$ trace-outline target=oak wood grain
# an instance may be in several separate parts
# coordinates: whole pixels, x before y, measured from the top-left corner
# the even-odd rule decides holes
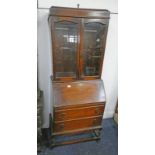
[[[50,124],[51,138],[56,136],[63,135],[73,135],[78,133],[95,132],[97,136],[98,134],[97,130],[101,131],[102,127],[101,124],[106,103],[106,97],[103,82],[101,79],[103,59],[104,59],[106,40],[110,15],[110,11],[103,9],[88,9],[78,8],[56,7],[51,7],[50,9],[49,22],[51,33],[53,69],[52,83],[53,91],[52,116]],[[96,138],[85,138],[71,141],[61,142],[58,144],[54,144],[55,146],[60,145],[64,145],[83,141],[96,140]]]
[[[75,119],[80,118],[94,116],[102,115],[104,110],[104,105],[100,105],[102,106],[90,106],[86,107],[74,108],[66,110],[56,110],[54,113],[54,119],[55,123],[57,121],[63,121]]]
[[[64,16],[71,17],[73,16],[79,18],[103,18],[107,19],[105,18],[111,18],[109,17],[110,15],[110,11],[109,11],[105,9],[92,9],[76,8],[62,7],[58,7],[54,6],[50,8],[50,16]]]
[[[53,83],[53,87],[54,107],[57,107],[71,105],[85,104],[90,103],[91,106],[91,103],[101,102],[105,102],[105,93],[103,84],[102,80],[93,80],[91,81],[78,81],[74,82],[58,83]]]
[[[87,128],[91,127],[98,126],[101,124],[102,118],[102,114],[101,116],[93,117],[86,118],[73,120],[69,121],[59,122],[60,123],[54,122],[54,127],[53,131],[56,132],[65,131],[77,129]]]
[[[72,135],[82,133],[93,132],[95,130],[102,130],[102,126],[100,125],[98,126],[97,126],[86,128],[77,129],[65,131],[55,132],[52,133],[52,137],[60,135]]]

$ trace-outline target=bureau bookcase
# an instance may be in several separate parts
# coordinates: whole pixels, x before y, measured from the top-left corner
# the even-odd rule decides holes
[[[51,146],[54,146],[64,144],[69,144],[83,141],[96,140],[100,139],[100,132],[102,128],[101,124],[106,101],[103,81],[101,80],[101,76],[107,36],[108,26],[110,16],[110,12],[106,10],[84,9],[78,8],[50,7],[49,23],[51,32],[52,56],[53,75],[51,76],[53,92],[53,96],[51,116],[51,125],[50,123],[51,131]],[[60,136],[67,137],[65,141],[57,140]],[[80,137],[82,134],[82,138]]]

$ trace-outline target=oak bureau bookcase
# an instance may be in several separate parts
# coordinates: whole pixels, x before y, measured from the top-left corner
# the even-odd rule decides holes
[[[101,125],[106,102],[105,97],[104,85],[101,79],[102,67],[105,50],[109,19],[110,17],[110,12],[107,10],[85,9],[78,8],[50,7],[49,23],[51,31],[51,35],[53,72],[52,81],[53,95],[52,97],[53,99],[51,115],[51,121],[50,125],[51,129],[51,146],[54,146],[92,140],[98,140],[100,137],[100,130],[102,129],[102,125]],[[56,140],[61,136],[67,136],[66,141]],[[80,137],[82,134],[82,138]]]

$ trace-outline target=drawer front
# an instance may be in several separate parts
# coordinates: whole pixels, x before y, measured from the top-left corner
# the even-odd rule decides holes
[[[102,115],[104,110],[104,105],[100,106],[92,106],[88,107],[76,108],[72,109],[64,110],[55,111],[54,116],[54,120],[57,121],[62,121],[74,119],[79,118],[88,117]]]
[[[74,120],[70,121],[67,121],[59,123],[54,123],[54,132],[59,132],[73,130],[85,128],[96,127],[94,126],[99,126],[101,125],[102,117],[103,116],[97,116],[99,117],[94,117],[83,119]]]

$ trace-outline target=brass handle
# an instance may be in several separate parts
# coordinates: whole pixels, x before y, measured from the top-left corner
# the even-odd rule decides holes
[[[64,117],[65,115],[65,113],[62,113],[61,116]]]
[[[96,114],[100,114],[100,109],[98,108],[96,108],[95,111]]]
[[[63,130],[64,128],[64,124],[60,124],[60,130]]]
[[[62,118],[63,120],[66,114],[65,113],[61,113],[59,116],[60,120]]]
[[[93,119],[93,123],[91,124],[96,125],[97,119]]]

